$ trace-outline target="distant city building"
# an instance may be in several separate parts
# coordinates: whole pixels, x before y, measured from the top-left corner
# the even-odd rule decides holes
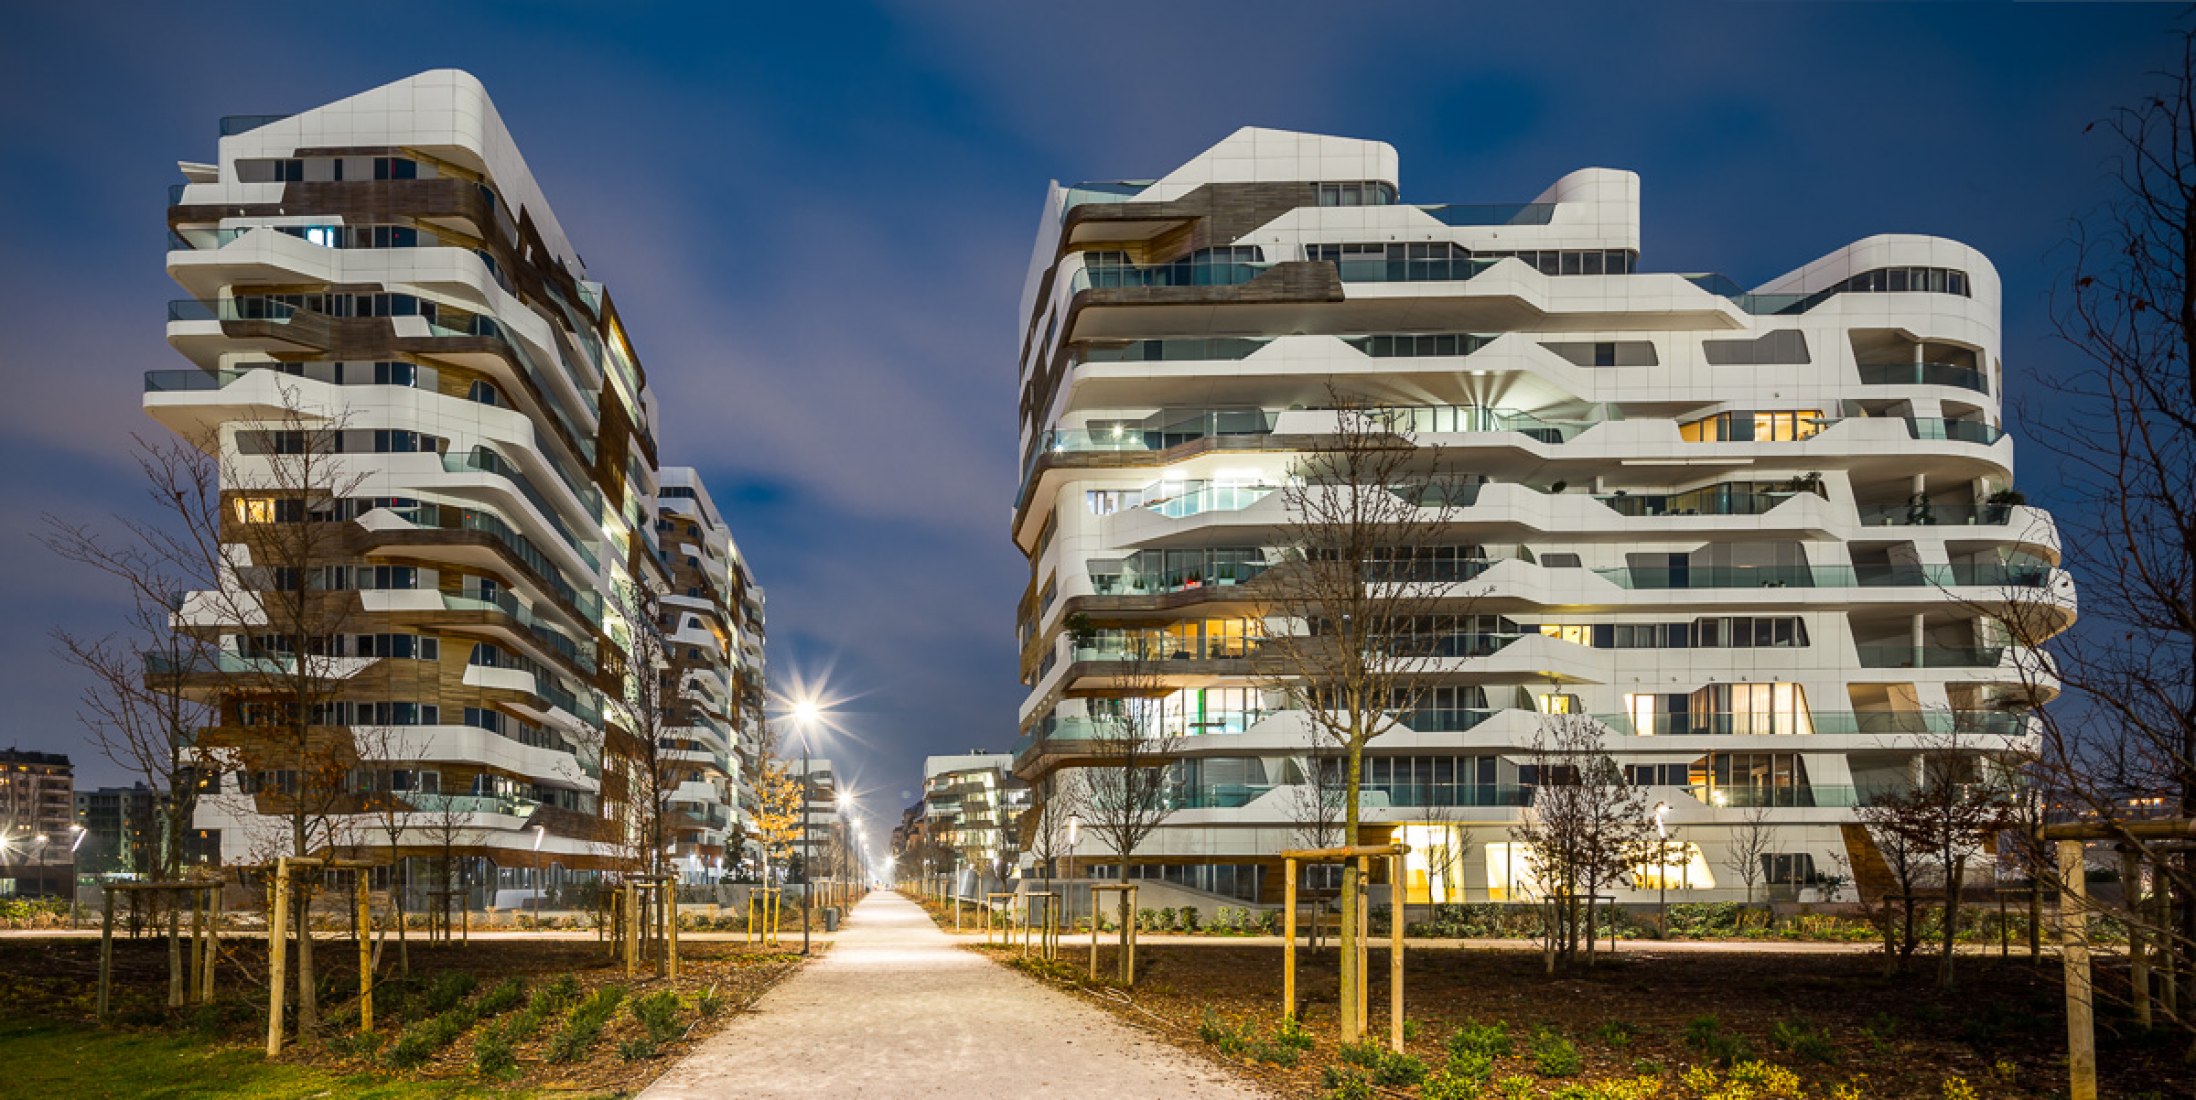
[[[75,839],[73,768],[67,755],[14,749],[0,750],[0,896],[46,897],[67,896],[73,891]]]
[[[926,842],[951,853],[963,868],[977,868],[994,880],[1007,878],[1021,862],[1020,823],[1031,802],[1028,785],[1013,774],[1014,757],[1010,754],[976,753],[926,757],[924,797],[921,818]]]
[[[1296,845],[1337,755],[1277,682],[1266,631],[1316,629],[1271,616],[1269,572],[1290,540],[1289,494],[1342,421],[1336,398],[1384,422],[1457,489],[1440,499],[1447,537],[1395,553],[1456,594],[1418,629],[1439,654],[1364,757],[1362,843],[1408,843],[1406,898],[1415,903],[1519,899],[1537,890],[1511,832],[1535,802],[1534,744],[1556,715],[1580,715],[1678,838],[1672,858],[1639,870],[1620,896],[1665,885],[1690,899],[1743,897],[1749,880],[1794,892],[1883,867],[1857,808],[1911,781],[1953,733],[1961,769],[2005,769],[2036,742],[2031,711],[2056,693],[2056,681],[2008,641],[2007,608],[2046,630],[2064,629],[2076,614],[2052,519],[2014,492],[2013,443],[2004,430],[2000,281],[1988,258],[1955,240],[1904,234],[1868,236],[1749,291],[1722,277],[1653,271],[1642,254],[1640,178],[1629,171],[1581,168],[1527,201],[1468,206],[1403,202],[1396,149],[1375,141],[1246,128],[1160,178],[1051,187],[1018,313],[1021,476],[1011,530],[1030,567],[1018,615],[1024,698],[1016,773],[1048,793],[1093,764],[1093,732],[1131,705],[1183,739],[1169,770],[1173,813],[1136,853],[1132,874],[1247,901],[1279,901],[1278,852]],[[1123,702],[1130,644],[1161,657],[1157,695]],[[1758,812],[1774,832],[1769,852],[1736,869],[1737,838]],[[1099,831],[1082,830],[1078,859],[1111,859]]]
[[[79,873],[149,875],[156,873],[160,860],[161,815],[165,813],[169,797],[140,781],[129,787],[113,786],[75,792],[75,821],[85,832],[77,847],[76,862]],[[219,838],[206,830],[186,827],[181,838],[181,863],[186,866],[219,861]]]

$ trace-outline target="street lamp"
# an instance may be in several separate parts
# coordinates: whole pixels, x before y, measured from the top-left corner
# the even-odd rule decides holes
[[[802,901],[802,952],[804,956],[811,953],[812,896],[813,892],[815,855],[813,847],[810,805],[814,792],[814,780],[811,772],[810,757],[815,725],[823,716],[823,709],[812,697],[794,701],[791,714],[802,740],[802,781],[801,826],[803,882]]]

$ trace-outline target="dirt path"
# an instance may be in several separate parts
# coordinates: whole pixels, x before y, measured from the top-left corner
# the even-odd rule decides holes
[[[912,901],[881,891],[860,901],[831,951],[764,996],[755,1011],[713,1037],[643,1093],[644,1100],[845,1096],[874,1100],[905,1097],[1060,1097],[1118,1100],[1133,1097],[1252,1100],[1264,1094],[1212,1067],[1118,1023],[1102,1011],[1027,979],[957,946]]]

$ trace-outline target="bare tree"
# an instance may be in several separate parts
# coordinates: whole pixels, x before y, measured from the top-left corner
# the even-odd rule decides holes
[[[1765,799],[1753,805],[1741,808],[1737,824],[1727,831],[1728,843],[1725,866],[1739,878],[1745,887],[1747,907],[1754,905],[1756,886],[1763,881],[1765,860],[1775,849],[1775,829],[1771,821],[1772,808]]]
[[[1289,807],[1296,845],[1313,850],[1342,845],[1345,805],[1342,760],[1332,751],[1323,732],[1313,728],[1306,731],[1306,751],[1301,760],[1301,780],[1291,787]]]
[[[1056,773],[1047,779],[1041,790],[1035,791],[1031,807],[1024,812],[1020,824],[1022,845],[1040,867],[1046,891],[1051,891],[1059,860],[1073,855],[1071,822],[1079,818],[1083,811],[1080,784],[1072,773]]]
[[[2065,556],[2080,581],[2085,630],[2054,642],[2057,668],[2030,677],[2048,690],[2053,673],[2082,703],[2041,713],[2042,764],[2056,813],[2093,820],[2150,871],[2161,905],[2146,911],[2096,898],[2107,914],[2161,948],[2163,970],[2185,983],[2196,977],[2196,851],[2142,835],[2132,827],[2148,815],[2196,818],[2196,32],[2183,31],[2173,66],[2156,76],[2141,99],[2091,125],[2107,144],[2116,187],[2105,204],[2073,228],[2074,268],[2054,311],[2059,335],[2088,362],[2085,370],[2057,375],[2047,409],[2032,410],[2033,437],[2060,458],[2055,472],[2064,483]],[[2061,629],[2072,611],[2030,596],[2009,623],[2015,643],[2032,650]],[[2177,1025],[2196,1031],[2194,1012]]]
[[[773,868],[781,878],[786,872],[790,858],[801,838],[806,809],[804,780],[793,776],[788,763],[766,754],[762,759],[761,773],[756,784],[758,807],[755,817],[755,829],[764,859],[763,878],[766,885],[773,882]]]
[[[1527,848],[1527,866],[1549,896],[1549,968],[1582,955],[1587,966],[1594,964],[1596,904],[1603,891],[1633,876],[1638,866],[1653,859],[1654,835],[1643,792],[1603,748],[1601,726],[1583,715],[1545,715],[1531,751],[1535,779],[1532,803],[1510,835]]]
[[[1159,659],[1163,641],[1152,631],[1132,629],[1119,633],[1117,651],[1102,633],[1102,648],[1115,657],[1104,695],[1088,699],[1092,730],[1083,752],[1085,763],[1078,771],[1087,826],[1115,859],[1123,885],[1133,876],[1133,855],[1172,812],[1176,803],[1171,773],[1185,730],[1165,713],[1164,697],[1166,686]],[[1118,896],[1122,927],[1131,919],[1126,892]],[[1129,978],[1129,958],[1125,951],[1118,960],[1122,979]]]
[[[1279,538],[1279,564],[1265,575],[1267,634],[1262,650],[1274,683],[1310,721],[1342,759],[1342,838],[1349,845],[1360,838],[1363,755],[1370,741],[1403,723],[1431,689],[1428,676],[1444,657],[1460,656],[1451,646],[1466,607],[1456,588],[1472,567],[1443,545],[1455,510],[1476,488],[1444,470],[1442,448],[1420,445],[1401,418],[1330,389],[1336,433],[1318,440],[1282,494],[1287,518]],[[1341,1031],[1346,1041],[1359,1037],[1365,1025],[1356,1012],[1359,998],[1357,897],[1362,888],[1355,862],[1344,863],[1341,897]]]
[[[1953,960],[1967,864],[1984,852],[1998,833],[2016,820],[2015,793],[2006,769],[1979,754],[1970,740],[1981,735],[1965,735],[1955,724],[1943,732],[1925,735],[1931,743],[1914,761],[1915,779],[1909,789],[1877,793],[1863,810],[1863,819],[1881,833],[1888,833],[1942,876],[1941,951],[1937,977],[1939,988],[1949,989],[1954,985]],[[1912,950],[1912,911],[1909,905],[1907,952]]]
[[[689,820],[675,808],[679,789],[692,766],[677,755],[683,745],[676,734],[693,722],[698,699],[674,665],[672,633],[679,610],[663,601],[664,586],[644,577],[626,583],[618,595],[619,611],[630,636],[623,647],[614,647],[614,659],[622,662],[623,706],[632,743],[628,774],[635,870],[650,874],[666,873],[680,829]]]

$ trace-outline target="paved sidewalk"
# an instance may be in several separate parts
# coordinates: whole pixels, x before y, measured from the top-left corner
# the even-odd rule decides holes
[[[955,944],[911,900],[880,891],[860,901],[829,952],[762,997],[754,1012],[735,1020],[641,1094],[644,1100],[842,1096],[873,1100],[907,1097],[1188,1098],[1192,1100],[1253,1100],[1264,1095],[1224,1072],[1117,1022],[1102,1010],[1025,978]]]

